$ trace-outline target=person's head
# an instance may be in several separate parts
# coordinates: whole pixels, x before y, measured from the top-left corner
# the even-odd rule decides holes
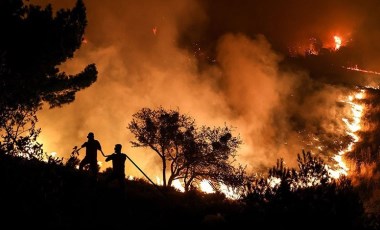
[[[93,132],[89,132],[87,136],[88,139],[94,139],[94,133]]]
[[[122,148],[122,145],[120,144],[116,144],[114,149],[116,150],[114,151],[120,153]]]

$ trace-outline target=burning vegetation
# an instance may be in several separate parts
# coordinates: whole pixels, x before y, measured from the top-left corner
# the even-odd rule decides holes
[[[290,222],[298,217],[303,225],[314,223],[319,227],[333,227],[378,229],[379,201],[380,157],[380,108],[379,73],[356,56],[359,49],[351,37],[334,34],[327,42],[315,36],[302,45],[290,46],[286,55],[277,54],[271,46],[276,42],[262,35],[224,34],[213,44],[195,41],[196,35],[177,34],[176,23],[147,23],[146,30],[150,40],[141,39],[145,33],[131,42],[141,49],[137,53],[143,57],[134,63],[136,68],[129,66],[116,72],[138,76],[127,80],[134,88],[119,85],[122,93],[113,88],[115,96],[130,92],[136,92],[135,102],[146,97],[153,102],[131,115],[127,128],[130,133],[132,147],[148,150],[141,158],[158,159],[152,161],[162,172],[155,183],[128,157],[149,181],[128,175],[126,191],[104,182],[113,169],[107,167],[95,180],[78,171],[79,152],[75,149],[67,159],[44,153],[43,146],[36,140],[41,131],[37,126],[37,114],[46,102],[52,109],[74,102],[76,93],[97,81],[97,69],[95,64],[88,65],[75,75],[69,75],[57,68],[72,57],[81,45],[92,46],[97,37],[83,36],[87,22],[85,4],[79,0],[72,10],[61,10],[54,15],[50,5],[44,9],[18,1],[0,3],[0,18],[6,34],[0,40],[0,78],[1,82],[0,117],[0,161],[4,184],[1,197],[10,197],[14,203],[6,203],[6,208],[12,210],[5,217],[10,217],[20,209],[26,220],[38,225],[42,223],[40,215],[47,215],[49,227],[96,226],[97,219],[104,228],[108,223],[99,220],[99,212],[112,210],[105,215],[111,219],[117,216],[114,227],[123,227],[124,215],[134,222],[140,221],[150,227],[160,224],[181,224],[188,220],[190,226],[202,226],[222,223],[229,227],[254,222],[259,226],[290,227]],[[152,107],[162,101],[171,108],[174,93],[178,100],[202,98],[202,106],[196,108],[210,121],[219,117],[241,126],[197,126],[195,119],[176,110]],[[81,215],[77,206],[85,208],[86,213],[83,221],[77,221],[76,217]],[[136,51],[122,42],[115,50]],[[198,103],[181,102],[189,108],[196,107]],[[155,91],[158,84],[172,86]],[[118,203],[127,210],[116,213]],[[173,93],[167,98],[161,97],[165,91]],[[148,85],[145,89],[136,83],[141,81]],[[122,110],[126,110],[138,108],[142,103]],[[105,122],[115,122],[113,114]],[[243,156],[239,155],[242,146],[246,147]],[[173,46],[173,42],[178,40],[181,47]],[[237,133],[243,129],[245,139]],[[275,166],[267,167],[273,158]],[[112,112],[119,111],[121,106],[117,106]],[[171,55],[156,56],[164,52]],[[84,123],[76,122],[81,129]],[[99,171],[104,166],[99,161]],[[165,74],[172,69],[169,78]],[[85,199],[77,199],[78,193]],[[190,74],[183,71],[184,65]],[[271,224],[272,219],[280,220]]]

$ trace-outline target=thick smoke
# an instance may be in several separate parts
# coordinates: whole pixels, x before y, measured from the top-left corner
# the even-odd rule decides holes
[[[286,5],[277,1],[239,1],[227,6],[227,1],[132,1],[86,1],[88,24],[86,32],[86,41],[72,60],[61,67],[67,72],[77,72],[89,63],[96,63],[99,71],[98,80],[94,85],[78,94],[75,102],[62,108],[50,110],[44,109],[38,114],[42,130],[41,139],[47,152],[57,151],[58,156],[68,157],[73,146],[84,143],[88,132],[93,131],[96,137],[102,144],[105,153],[112,153],[115,143],[121,143],[124,151],[145,171],[153,178],[160,173],[159,158],[151,150],[130,148],[130,142],[133,138],[126,127],[135,112],[144,107],[155,108],[159,106],[176,109],[195,118],[198,125],[219,126],[226,124],[236,127],[236,134],[240,134],[244,143],[239,152],[239,161],[251,170],[270,167],[281,157],[292,167],[297,155],[307,146],[305,135],[324,135],[333,131],[336,136],[343,135],[341,119],[343,109],[337,105],[337,101],[344,91],[341,87],[320,83],[310,78],[307,71],[283,68],[281,64],[290,46],[296,46],[305,42],[313,35],[326,42],[335,32],[364,42],[363,36],[354,36],[360,24],[370,25],[364,13],[367,6],[372,6],[370,1],[357,7],[357,3],[350,4],[345,1],[319,1],[317,6],[310,1],[287,1]],[[74,7],[75,1],[57,1],[50,1],[55,9]],[[143,177],[129,162],[126,174]],[[202,61],[197,54],[204,49],[212,63]],[[193,47],[195,43],[200,44],[196,54]],[[46,4],[46,1],[31,1],[38,4]],[[103,165],[103,170],[110,165]],[[301,132],[308,129],[307,134]]]
[[[337,101],[342,100],[345,93],[343,88],[319,83],[309,78],[305,72],[299,71],[298,72],[281,70],[280,63],[283,57],[275,52],[264,36],[260,35],[253,40],[241,34],[227,34],[220,39],[217,48],[217,58],[220,68],[222,86],[220,90],[222,90],[227,104],[231,111],[230,120],[237,125],[245,140],[245,148],[241,152],[241,160],[256,169],[261,167],[266,168],[274,164],[276,160],[283,157],[289,166],[295,166],[296,156],[304,150],[313,152],[318,145],[324,145],[311,138],[324,135],[320,141],[334,142],[325,136],[333,132],[336,137],[346,135],[341,118],[346,112],[344,107],[337,106]],[[334,155],[325,148],[324,156]]]
[[[152,150],[131,148],[130,142],[133,138],[126,128],[132,118],[132,114],[144,107],[155,108],[159,106],[170,109],[179,109],[181,113],[187,114],[195,118],[199,125],[203,124],[221,126],[227,119],[228,109],[225,104],[223,92],[214,89],[211,80],[205,79],[197,73],[196,61],[189,51],[177,47],[176,43],[180,27],[185,25],[187,20],[193,20],[200,12],[192,2],[180,1],[168,1],[164,4],[157,1],[111,1],[103,2],[87,1],[86,3],[89,22],[86,35],[87,42],[81,48],[72,61],[61,67],[68,72],[81,70],[87,63],[96,63],[99,71],[98,80],[94,85],[78,94],[75,102],[60,109],[44,110],[39,114],[40,125],[43,129],[41,137],[47,152],[56,151],[61,156],[67,157],[74,145],[80,145],[86,140],[86,136],[89,131],[93,131],[96,137],[101,143],[105,153],[112,153],[115,143],[121,143],[125,152],[155,181],[154,175],[161,175],[159,158]],[[142,177],[141,173],[130,163],[127,167],[127,174]],[[83,151],[79,157],[83,157]],[[155,34],[153,28],[157,29]],[[104,164],[103,169],[108,166]]]

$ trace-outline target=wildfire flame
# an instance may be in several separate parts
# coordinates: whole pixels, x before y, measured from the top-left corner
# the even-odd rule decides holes
[[[357,66],[359,65],[355,65],[354,67],[350,67],[342,66],[342,68],[349,70],[360,72],[365,73],[371,74],[380,75],[380,72],[369,70],[361,69]]]
[[[337,50],[341,47],[342,43],[342,38],[336,35],[334,37],[335,46],[335,50]]]
[[[49,162],[49,158],[51,157],[52,158],[57,158],[57,152],[51,152],[51,153],[45,156],[44,155],[43,161],[45,162]]]
[[[355,101],[365,98],[365,90],[359,90],[361,91],[353,95],[348,96],[347,100],[343,101],[351,106],[351,112],[352,116],[351,119],[346,118],[342,118],[342,120],[345,124],[347,128],[346,133],[353,138],[353,141],[344,149],[338,152],[339,153],[332,158],[337,162],[338,169],[334,170],[330,170],[330,175],[334,178],[338,178],[342,175],[348,175],[349,169],[344,161],[343,156],[346,153],[352,151],[354,144],[360,140],[359,136],[356,133],[362,128],[360,122],[361,124],[361,119],[363,115],[364,106],[359,104]]]
[[[184,188],[179,180],[174,180],[172,186],[181,192],[185,192],[185,188]]]
[[[328,168],[330,176],[336,179],[343,175],[348,175],[349,169],[344,160],[344,155],[352,150],[356,142],[360,141],[360,137],[356,133],[362,129],[361,122],[364,110],[364,106],[359,103],[359,101],[365,98],[365,90],[363,89],[358,92],[348,96],[345,100],[342,101],[350,106],[350,117],[341,118],[346,128],[346,134],[352,137],[352,142],[348,144],[346,148],[338,152],[333,158],[336,162],[336,169]],[[219,191],[226,195],[227,198],[234,199],[240,199],[240,192],[235,190],[223,184],[219,184]],[[215,190],[211,184],[208,180],[202,180],[199,184],[199,188],[202,192],[207,193],[215,193]],[[273,177],[268,178],[269,187],[274,188],[278,186],[281,182],[281,178]],[[173,180],[172,186],[176,189],[181,192],[185,192],[185,189],[180,180]],[[315,185],[319,181],[315,182],[315,178],[310,178],[302,185],[298,184],[298,185],[294,187],[307,187]],[[158,184],[162,186],[163,182],[159,176],[156,176],[157,185]],[[50,156],[54,157],[58,154],[56,152],[52,152]],[[98,165],[102,167],[102,162],[98,161]],[[128,179],[132,180],[133,178],[131,175]],[[313,140],[318,141],[317,136]]]
[[[208,180],[202,180],[200,184],[201,191],[205,192],[206,193],[213,193],[215,192],[210,183]]]
[[[159,185],[163,185],[163,183],[158,175],[157,177],[156,175],[156,183]]]
[[[364,110],[364,106],[359,103],[359,101],[365,98],[365,90],[363,89],[358,92],[348,96],[345,100],[342,101],[350,106],[350,118],[345,117],[341,119],[346,127],[346,134],[352,137],[352,142],[348,144],[346,148],[338,152],[333,158],[336,162],[335,169],[328,167],[329,174],[332,178],[336,179],[344,175],[348,175],[349,169],[344,160],[343,156],[352,150],[356,142],[360,141],[360,137],[356,133],[362,129],[361,122]],[[220,183],[220,191],[226,195],[226,197],[233,199],[239,199],[239,192],[235,191],[227,186]],[[200,190],[206,193],[214,193],[215,191],[208,180],[202,180],[199,185]],[[299,184],[295,187],[309,187],[321,183],[314,178],[310,178],[303,184]],[[273,177],[268,178],[269,187],[274,188],[278,186],[281,182],[281,178]],[[179,180],[178,180],[173,181],[172,186],[182,192],[186,191]],[[156,176],[158,185],[163,183],[158,176]],[[318,141],[318,137],[314,140]]]
[[[239,192],[234,190],[234,189],[225,185],[221,183],[219,188],[221,193],[225,194],[226,197],[232,199],[239,199],[240,197]],[[212,186],[209,180],[203,179],[199,184],[199,188],[202,192],[207,193],[215,193],[215,189]],[[185,189],[180,180],[176,179],[178,180],[173,180],[172,187],[181,192],[185,192]],[[156,176],[156,178],[157,184],[162,185],[163,183],[159,176]]]

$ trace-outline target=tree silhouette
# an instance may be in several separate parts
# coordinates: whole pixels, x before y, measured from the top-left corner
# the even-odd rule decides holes
[[[213,127],[213,128],[202,126],[199,130],[196,137],[193,137],[190,141],[191,145],[185,145],[184,152],[185,161],[181,161],[183,170],[179,171],[179,178],[183,179],[186,192],[191,187],[193,183],[198,183],[205,179],[209,181],[214,189],[219,189],[221,184],[237,188],[243,184],[245,173],[245,169],[242,165],[234,166],[236,154],[238,148],[242,142],[239,136],[232,136],[232,128],[227,126],[223,127]]]
[[[365,222],[368,221],[365,215],[364,208],[358,192],[351,183],[350,179],[343,176],[337,179],[329,178],[328,170],[324,162],[318,157],[312,156],[311,152],[302,151],[302,155],[298,154],[297,158],[298,164],[298,169],[290,168],[286,167],[283,159],[278,159],[276,165],[270,169],[267,176],[253,176],[247,185],[247,193],[243,196],[243,200],[247,206],[247,213],[251,213],[240,222],[251,222],[255,218],[257,226],[263,224],[267,228],[285,228],[298,226],[304,228],[321,229],[327,226],[334,228],[355,229],[372,229],[370,228],[363,228]]]
[[[313,157],[311,152],[306,152],[303,150],[302,155],[297,154],[298,169],[290,168],[286,167],[283,159],[278,159],[276,165],[269,169],[268,176],[254,176],[246,177],[250,181],[245,181],[248,185],[244,196],[248,196],[252,199],[266,200],[286,194],[290,192],[294,192],[301,189],[312,187],[323,186],[329,183],[333,183],[334,179],[330,175],[328,171],[328,167],[320,157]]]
[[[197,128],[194,119],[177,111],[171,110],[166,110],[161,107],[155,110],[144,108],[133,115],[133,119],[128,126],[128,129],[135,135],[136,141],[131,141],[133,147],[148,147],[157,153],[161,159],[162,165],[163,186],[171,186],[172,182],[177,179],[183,180],[186,192],[192,186],[194,182],[198,182],[203,179],[207,179],[215,184],[222,181],[229,185],[238,184],[240,178],[244,173],[243,167],[237,168],[232,166],[233,160],[236,155],[236,151],[241,142],[240,138],[231,135],[231,128],[227,127],[222,128],[218,127],[214,128],[207,127]],[[168,163],[170,172],[169,178],[166,177]]]
[[[182,161],[184,160],[181,153],[184,149],[183,147],[185,136],[189,137],[195,130],[194,127],[194,120],[185,115],[180,115],[178,111],[170,110],[166,110],[161,107],[156,110],[145,108],[142,109],[133,115],[133,119],[128,126],[128,128],[136,137],[137,141],[131,141],[133,147],[149,147],[157,153],[161,159],[162,165],[163,186],[170,186],[175,177],[176,171],[180,170],[177,166],[176,162]],[[172,174],[168,180],[166,177],[167,163],[171,161],[171,165],[170,169]]]
[[[302,153],[302,157],[298,153],[297,160],[299,169],[295,175],[296,178],[294,180],[299,187],[308,187],[320,185],[323,185],[332,180],[329,174],[327,166],[321,158],[312,156],[311,152],[305,152],[303,149]]]
[[[76,75],[69,75],[59,71],[58,66],[73,56],[75,51],[80,48],[87,23],[86,16],[86,9],[82,0],[78,0],[73,9],[60,9],[54,15],[50,4],[44,10],[39,6],[31,4],[24,5],[22,0],[6,0],[0,2],[0,26],[1,30],[0,43],[0,130],[3,140],[1,147],[13,145],[13,149],[18,145],[16,140],[26,138],[31,140],[38,136],[39,130],[34,129],[37,121],[36,112],[42,108],[43,103],[47,103],[52,108],[75,101],[76,92],[89,86],[97,80],[97,70],[94,64],[90,64],[80,73]],[[22,132],[9,132],[14,127],[24,128]]]
[[[69,159],[66,161],[65,166],[69,167],[70,168],[79,168],[80,161],[78,157],[79,156],[79,152],[77,147],[76,145],[73,149],[73,150],[70,155]]]
[[[36,109],[30,110],[20,105],[17,110],[10,109],[8,110],[3,110],[2,113],[3,117],[0,118],[1,123],[0,124],[1,136],[4,142],[0,142],[0,149],[4,152],[11,155],[16,156],[24,157],[29,159],[36,158],[42,160],[43,156],[42,145],[36,142],[36,140],[41,130],[35,127],[38,120],[36,115]]]

